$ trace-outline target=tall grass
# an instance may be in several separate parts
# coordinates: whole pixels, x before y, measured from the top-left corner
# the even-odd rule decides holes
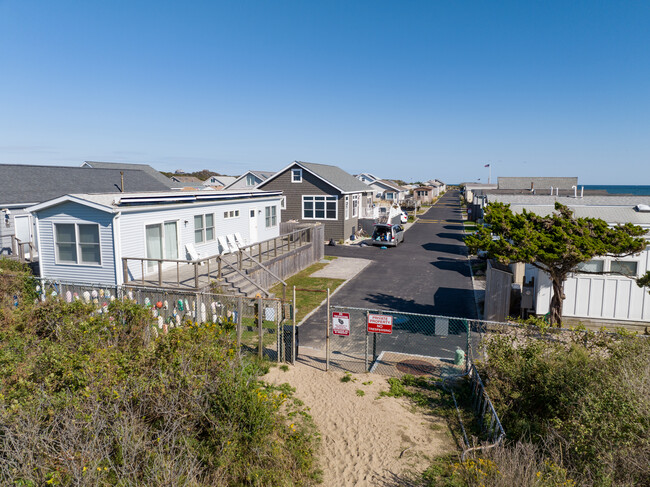
[[[114,301],[103,314],[94,305],[77,302],[69,304],[62,301],[35,302],[27,293],[21,296],[19,307],[3,305],[0,320],[0,485],[38,486],[42,485],[199,486],[251,485],[268,486],[316,484],[319,474],[314,458],[317,436],[309,417],[294,403],[289,388],[274,388],[261,381],[258,365],[239,361],[228,333],[212,323],[172,329],[166,334],[151,333],[151,314],[147,309],[128,302]],[[5,271],[2,281],[5,290],[25,291],[24,276],[16,272],[10,279]],[[14,302],[4,294],[0,300]]]

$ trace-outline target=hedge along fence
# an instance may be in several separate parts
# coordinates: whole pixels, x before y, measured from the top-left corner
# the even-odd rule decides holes
[[[36,288],[41,301],[61,299],[68,303],[79,301],[88,304],[93,304],[98,314],[106,313],[111,302],[117,300],[133,302],[149,309],[155,323],[146,331],[154,337],[161,333],[167,333],[170,329],[191,324],[215,323],[235,332],[237,347],[237,352],[257,353],[260,358],[264,357],[280,362],[287,353],[283,348],[282,331],[284,325],[291,321],[294,307],[288,302],[275,298],[256,298],[223,294],[162,289],[154,287],[150,288],[125,286],[110,287],[74,282],[40,280]]]

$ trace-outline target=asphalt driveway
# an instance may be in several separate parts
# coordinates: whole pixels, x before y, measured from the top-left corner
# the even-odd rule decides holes
[[[441,315],[472,319],[477,317],[469,266],[463,241],[463,228],[458,191],[449,191],[416,222],[405,234],[405,241],[396,247],[384,249],[374,246],[325,246],[326,255],[369,259],[373,262],[331,298],[331,305],[388,310],[398,312]],[[302,345],[308,345],[312,342],[321,342],[326,310],[321,309],[301,326],[300,339]]]

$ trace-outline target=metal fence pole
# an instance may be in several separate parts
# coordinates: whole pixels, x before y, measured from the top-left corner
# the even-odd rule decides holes
[[[368,315],[369,313],[366,309],[365,315],[366,319],[366,323],[365,327],[366,331],[365,344],[365,372],[368,372],[369,368],[369,362],[368,358],[369,352],[369,333],[367,324],[368,320]]]
[[[295,350],[296,352],[296,314],[297,310],[296,305],[296,288],[297,287],[293,286],[293,301],[292,318],[293,322],[292,333],[292,355],[291,353],[292,361],[292,365],[295,365],[296,355]]]
[[[263,359],[263,302],[261,296],[258,300],[258,314],[257,318],[258,326],[258,355],[259,359]]]
[[[326,327],[326,371],[329,371],[330,363],[330,322],[329,324],[330,316],[330,290],[328,287],[327,292],[327,310],[326,323],[325,321]]]
[[[237,349],[238,357],[241,358],[241,347],[242,325],[243,302],[243,298],[240,296],[237,301],[237,314],[236,325],[237,345]]]

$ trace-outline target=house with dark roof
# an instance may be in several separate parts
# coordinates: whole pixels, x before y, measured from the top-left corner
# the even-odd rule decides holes
[[[298,161],[294,161],[258,185],[258,189],[266,191],[282,191],[284,195],[284,203],[281,221],[318,222],[323,223],[326,239],[342,240],[349,238],[360,230],[359,219],[372,212],[372,190],[358,179],[336,166]]]
[[[255,188],[260,184],[275,174],[275,172],[269,171],[257,171],[249,170],[237,178],[232,182],[228,185],[227,185],[225,189],[251,189]]]
[[[139,170],[146,173],[167,187],[171,189],[179,187],[179,185],[173,182],[167,177],[149,165],[147,164],[113,162],[85,161],[81,166],[82,168],[103,169],[126,170]]]
[[[398,203],[404,200],[408,193],[408,189],[391,180],[384,179],[380,179],[370,173],[362,173],[354,177],[369,186],[375,200],[381,200]]]
[[[30,206],[70,193],[120,193],[124,191],[169,191],[169,186],[148,171],[138,169],[112,168],[65,167],[32,165],[0,164],[0,255],[13,255],[19,252],[16,239],[23,243],[31,242],[35,244],[35,235],[32,217],[25,209]]]

